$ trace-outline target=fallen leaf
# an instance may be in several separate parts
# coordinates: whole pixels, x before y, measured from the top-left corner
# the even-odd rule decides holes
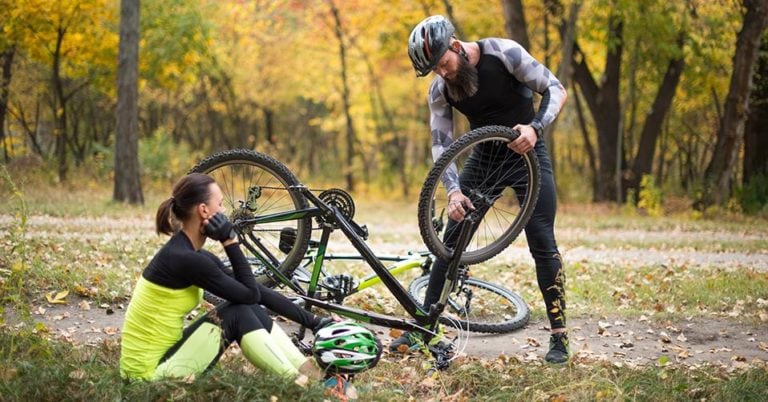
[[[427,377],[419,383],[419,386],[423,388],[434,388],[437,384],[437,383],[434,378],[430,377]]]
[[[662,331],[659,334],[660,340],[665,343],[671,343],[671,339],[669,335],[666,332]]]
[[[681,333],[676,339],[681,342],[686,342],[687,340],[688,339],[684,336],[685,335]]]
[[[308,376],[302,374],[298,376],[294,382],[297,385],[303,388],[307,388],[308,384],[309,384],[309,380]],[[276,400],[275,396],[272,397]]]
[[[69,291],[68,290],[64,290],[57,293],[52,291],[46,294],[46,298],[49,303],[54,304],[66,304],[66,298],[69,293]]]
[[[77,369],[69,373],[69,378],[77,380],[81,380],[85,378],[86,374],[84,370],[82,369]]]
[[[105,327],[103,331],[104,331],[105,334],[110,335],[114,335],[118,333],[119,329],[115,327]]]
[[[10,381],[15,379],[16,378],[18,373],[16,368],[0,368],[0,380],[6,381]]]
[[[90,303],[84,300],[82,300],[79,304],[78,302],[78,307],[82,310],[87,311],[91,309]]]
[[[553,402],[567,402],[568,400],[568,398],[563,394],[556,394],[554,395],[550,395],[548,399],[548,401]]]
[[[392,328],[391,328],[389,332],[389,336],[394,339],[400,337],[403,333],[403,331],[398,329]]]
[[[539,347],[542,345],[534,338],[528,337],[527,340],[527,344],[531,346],[532,347]]]

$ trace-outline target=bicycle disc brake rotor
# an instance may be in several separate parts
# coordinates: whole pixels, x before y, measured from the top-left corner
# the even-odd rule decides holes
[[[346,220],[350,220],[354,217],[355,211],[355,207],[354,202],[350,195],[346,191],[336,188],[333,188],[322,191],[318,196],[319,199],[328,205],[337,209]],[[318,216],[318,220],[321,223],[326,223],[322,216]]]

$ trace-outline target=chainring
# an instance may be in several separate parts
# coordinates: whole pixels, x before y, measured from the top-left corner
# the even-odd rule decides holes
[[[355,213],[355,207],[354,202],[349,193],[341,189],[336,188],[333,188],[322,191],[318,196],[318,198],[329,206],[334,207],[339,211],[346,220],[352,220]],[[326,223],[324,218],[321,216],[316,217],[320,223]]]

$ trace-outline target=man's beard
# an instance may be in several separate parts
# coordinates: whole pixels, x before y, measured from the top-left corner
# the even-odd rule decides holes
[[[477,69],[472,65],[463,57],[459,57],[459,60],[457,72],[455,76],[451,81],[445,79],[448,96],[455,101],[461,101],[474,95],[478,89],[478,76]]]

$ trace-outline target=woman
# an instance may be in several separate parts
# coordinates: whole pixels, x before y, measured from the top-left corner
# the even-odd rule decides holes
[[[282,376],[293,377],[301,373],[320,379],[322,375],[312,361],[303,355],[261,305],[314,331],[332,321],[326,317],[322,319],[295,305],[285,297],[257,283],[246,259],[239,247],[238,239],[224,212],[222,191],[213,179],[204,174],[189,174],[175,184],[172,197],[161,204],[156,214],[156,231],[172,236],[146,267],[137,283],[125,317],[122,337],[120,371],[123,378],[151,380],[200,373],[213,366],[230,343],[237,341],[246,359],[259,368]],[[228,301],[200,318],[187,328],[183,328],[184,319],[201,301],[204,289]],[[221,242],[232,266],[232,271],[226,268],[218,257],[202,248],[208,238]],[[181,228],[175,232],[170,217],[181,223]]]

